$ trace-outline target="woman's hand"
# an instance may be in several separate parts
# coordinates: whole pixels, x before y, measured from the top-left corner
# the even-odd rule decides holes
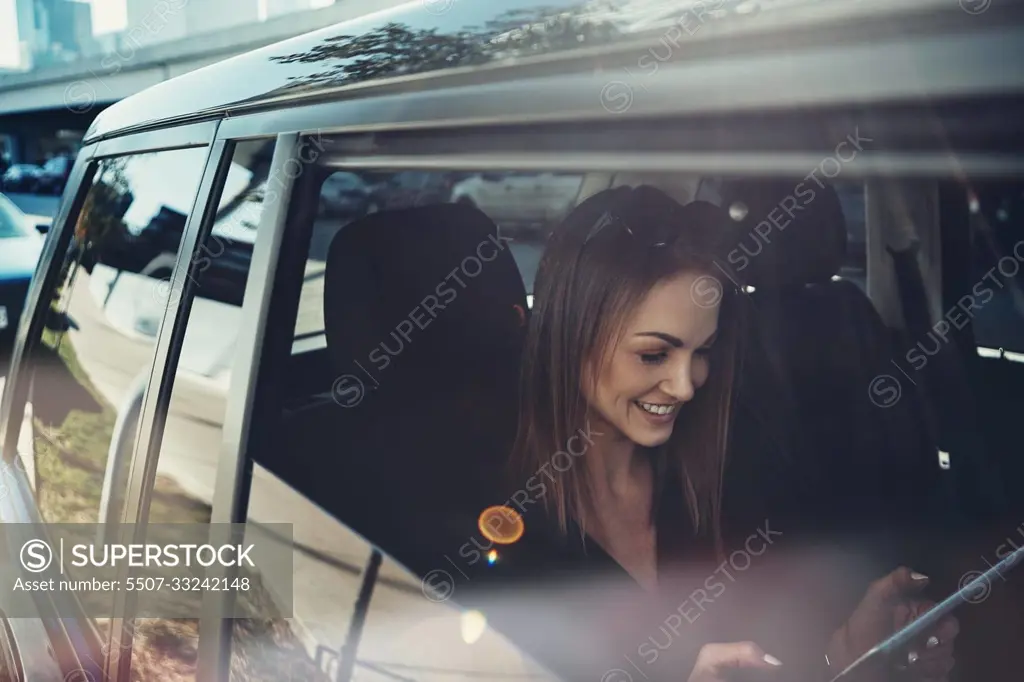
[[[869,649],[927,611],[934,604],[918,596],[928,582],[928,578],[905,567],[901,567],[870,585],[865,595],[849,619],[832,638],[827,652],[833,672],[837,674]],[[913,645],[910,650],[900,654],[899,667],[912,679],[922,682],[942,682],[953,665],[953,641],[958,631],[957,620],[950,615],[938,623],[933,630],[924,635],[924,640]],[[878,675],[881,662],[865,672],[865,679],[873,679],[872,675]]]
[[[906,654],[906,661],[900,661],[899,669],[911,679],[921,682],[945,682],[955,663],[953,652],[953,642],[959,631],[959,625],[955,617],[949,616],[938,623],[932,632],[925,635],[922,641],[915,643]],[[895,629],[899,629],[920,617],[934,606],[934,602],[922,600],[913,600],[908,606],[898,608],[896,615]]]
[[[705,645],[700,649],[695,666],[689,677],[687,682],[727,682],[730,677],[730,671],[741,669],[774,670],[783,665],[778,659],[764,652],[759,646],[752,642],[736,642],[734,643],[714,643]]]

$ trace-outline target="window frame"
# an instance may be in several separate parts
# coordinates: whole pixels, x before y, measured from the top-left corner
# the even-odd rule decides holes
[[[581,115],[584,98],[595,110],[601,83],[589,76],[569,73],[543,80],[553,93],[570,93],[547,108],[571,101],[559,114],[526,116],[514,106],[499,113],[500,105],[489,103],[479,89],[446,88],[325,102],[311,102],[225,119],[217,137],[236,140],[275,133],[279,136],[272,169],[283,170],[288,162],[309,162],[301,153],[303,141],[327,135],[340,142],[312,161],[336,171],[397,170],[521,171],[668,172],[776,177],[781,174],[803,177],[847,133],[879,129],[879,148],[843,164],[842,179],[863,181],[888,177],[909,177],[942,180],[965,174],[980,177],[1024,176],[1024,158],[998,153],[987,142],[950,146],[943,133],[943,119],[959,122],[957,109],[931,114],[935,125],[924,131],[907,129],[906,120],[930,111],[915,103],[885,101],[889,95],[844,106],[827,106],[819,102],[802,107],[791,96],[772,114],[788,136],[782,145],[768,150],[734,143],[725,151],[697,151],[687,146],[701,132],[702,112],[633,111],[618,119],[603,111],[596,115]],[[293,179],[263,214],[253,262],[243,315],[244,330],[255,332],[239,350],[236,368],[243,369],[231,391],[230,424],[225,422],[225,438],[236,439],[222,450],[214,501],[214,522],[244,522],[253,451],[262,441],[252,434],[267,424],[253,417],[266,411],[259,385],[267,381],[261,361],[286,356],[291,344],[299,291],[286,279],[300,280],[305,256],[294,244],[307,245],[301,219],[300,193],[314,183]],[[220,680],[230,664],[231,628],[224,621],[201,637],[199,667],[202,680]],[[499,101],[537,102],[540,98],[531,79],[495,84]],[[606,131],[624,128],[659,141],[661,146],[627,153],[613,147],[617,138]],[[561,139],[569,149],[551,154],[552,127],[571,120],[572,134]],[[749,112],[741,105],[714,116],[728,125]],[[417,119],[394,120],[396,99],[405,104],[400,111]],[[450,112],[475,111],[473,119],[454,119]],[[684,127],[693,137],[663,134]],[[214,618],[218,608],[211,604],[203,618]],[[837,133],[833,141],[821,137],[822,129]],[[982,93],[971,104],[983,104],[991,99]],[[678,89],[663,93],[678,103]],[[664,115],[643,122],[641,113]],[[809,119],[820,124],[810,131],[804,124]],[[665,75],[668,87],[677,79]]]
[[[207,122],[165,131],[149,131],[85,147],[76,158],[64,193],[30,285],[25,307],[16,335],[0,411],[0,439],[6,471],[14,471],[15,478],[10,495],[2,502],[4,517],[15,522],[37,523],[41,520],[35,507],[35,499],[24,473],[15,462],[19,461],[17,447],[29,388],[25,365],[39,342],[50,295],[56,286],[63,260],[100,161],[114,157],[189,148],[207,148],[207,161],[193,205],[193,212],[206,201],[203,189],[219,123]],[[112,672],[103,658],[99,635],[84,616],[73,618],[67,616],[69,610],[78,611],[72,598],[64,598],[64,607],[58,610],[53,595],[47,593],[36,600],[40,607],[40,621],[17,619],[11,621],[22,659],[33,661],[33,667],[25,672],[37,673],[37,666],[55,667],[62,672],[76,669]],[[149,400],[154,378],[166,363],[168,335],[172,332],[166,313],[158,332],[154,358],[144,396],[144,406],[153,402]],[[115,597],[110,637],[121,636],[124,610],[123,594]],[[131,455],[131,469],[135,469],[140,456],[140,444],[148,442],[150,434],[141,420]],[[130,506],[126,505],[123,521],[135,520]],[[165,313],[176,311],[178,302],[171,300]],[[178,260],[186,253],[184,235]],[[131,499],[133,485],[130,481],[126,501]],[[59,662],[45,649],[50,644]]]
[[[295,179],[287,171],[287,164],[299,159],[299,137],[294,134],[265,135],[275,143],[268,179],[268,188],[258,226],[243,300],[239,334],[229,390],[214,490],[211,523],[244,523],[248,486],[243,482],[250,467],[245,454],[262,406],[255,404],[256,386],[265,348],[265,338],[275,327],[269,320],[279,306],[274,304],[282,297],[273,286],[283,251],[290,251],[284,240],[284,230],[290,203],[289,199]],[[225,680],[229,673],[232,620],[220,616],[231,611],[231,593],[211,592],[203,596],[197,671],[197,682]],[[222,133],[216,142],[233,150],[235,143],[264,135],[228,136]],[[207,197],[218,196],[231,161],[229,153],[222,177],[218,179],[217,191]],[[211,201],[207,206],[209,225],[204,225],[204,233],[212,229],[212,216],[216,208]],[[184,339],[184,326],[180,326],[178,348]],[[192,252],[202,241],[192,243]],[[158,448],[160,442],[154,442],[151,447]],[[269,186],[276,179],[276,187]]]

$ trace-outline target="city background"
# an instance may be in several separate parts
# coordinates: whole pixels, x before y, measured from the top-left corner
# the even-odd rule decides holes
[[[64,159],[73,159],[90,124],[103,107],[169,78],[278,41],[399,3],[385,0],[113,0],[0,0],[0,177],[14,165],[23,165],[7,191],[57,195],[70,166]],[[40,182],[36,176],[45,169],[47,175]]]

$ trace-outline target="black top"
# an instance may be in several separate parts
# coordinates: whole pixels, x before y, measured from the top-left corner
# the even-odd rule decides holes
[[[709,539],[693,533],[679,477],[666,476],[656,512],[659,587],[654,595],[641,589],[618,563],[573,523],[564,534],[538,499],[523,515],[525,534],[515,545],[495,547],[500,557],[494,565],[478,562],[461,601],[482,607],[491,623],[563,679],[631,679],[621,675],[604,677],[610,670],[625,670],[633,680],[686,680],[702,645],[712,642],[753,641],[784,662],[787,680],[814,682],[826,675],[823,655],[830,637],[850,615],[870,582],[904,563],[929,573],[931,568],[911,558],[907,538],[899,524],[851,532],[847,521],[857,513],[830,499],[835,487],[824,479],[822,470],[803,466],[793,452],[769,452],[773,448],[788,449],[784,441],[758,435],[759,457],[744,457],[739,453],[729,462],[724,488],[723,536],[726,554],[718,557]],[[743,453],[744,444],[735,442],[733,452]],[[865,500],[865,519],[873,517]],[[481,537],[481,550],[491,546]]]

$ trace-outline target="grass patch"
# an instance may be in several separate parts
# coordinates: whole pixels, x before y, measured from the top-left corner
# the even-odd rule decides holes
[[[49,425],[39,418],[37,408],[33,422],[39,510],[45,521],[92,523],[97,521],[107,456],[117,415],[115,410],[92,384],[78,359],[70,339],[49,330],[43,330],[43,342],[54,354],[77,384],[101,407],[99,413],[71,408],[61,425]],[[34,401],[49,400],[51,396],[35,396]],[[56,400],[61,396],[52,396]]]

